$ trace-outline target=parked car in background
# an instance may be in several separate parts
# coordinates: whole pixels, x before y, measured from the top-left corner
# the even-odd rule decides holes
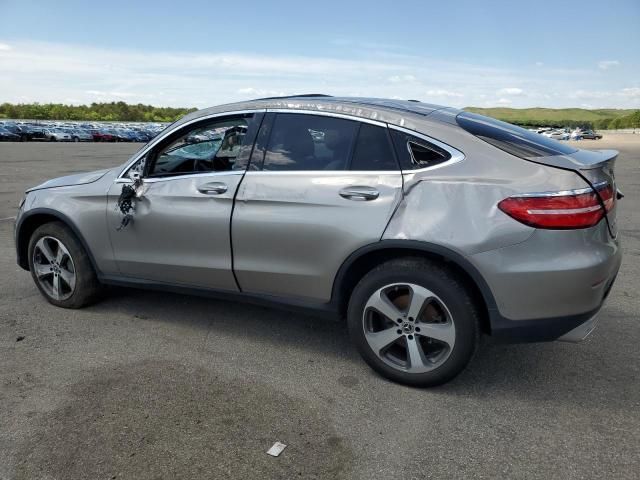
[[[8,129],[4,127],[0,127],[0,141],[20,141],[20,135],[12,132]]]
[[[116,141],[116,137],[107,130],[103,129],[95,129],[90,131],[93,137],[93,140],[97,142],[112,142]]]
[[[490,118],[452,108],[407,101],[309,96],[257,100],[196,111],[177,121],[119,167],[53,179],[27,191],[17,214],[15,233],[18,265],[30,272],[36,286],[49,303],[66,308],[80,308],[95,300],[103,283],[191,293],[310,309],[347,320],[350,336],[365,361],[382,376],[413,386],[431,386],[446,382],[461,372],[472,358],[482,333],[514,342],[581,341],[595,328],[597,315],[614,283],[622,258],[615,215],[619,198],[613,173],[618,151],[586,151]]]
[[[55,129],[48,129],[44,131],[46,140],[51,141],[71,141],[71,137],[68,133],[61,130]]]
[[[561,130],[550,130],[542,133],[542,135],[555,140],[569,140],[570,136],[568,132]]]
[[[583,130],[582,133],[582,138],[584,139],[588,139],[597,140],[602,138],[602,135],[593,131],[594,130]]]
[[[26,126],[20,126],[20,137],[21,141],[48,140],[44,128],[36,126],[24,125]]]
[[[72,141],[77,142],[84,142],[93,141],[93,135],[86,130],[82,129],[68,129],[67,132],[70,136]]]

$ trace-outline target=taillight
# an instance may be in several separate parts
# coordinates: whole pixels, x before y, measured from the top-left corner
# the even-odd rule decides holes
[[[499,209],[516,220],[531,227],[547,229],[573,229],[586,228],[596,225],[605,215],[605,211],[602,207],[603,203],[607,212],[613,208],[615,197],[612,186],[606,183],[596,185],[597,192],[591,188],[557,192],[547,192],[512,196],[501,201],[498,205]]]

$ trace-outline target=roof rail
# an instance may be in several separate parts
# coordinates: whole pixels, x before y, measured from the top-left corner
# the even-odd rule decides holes
[[[300,94],[298,95],[278,96],[272,97],[268,97],[256,99],[257,100],[266,100],[283,99],[296,98],[317,97],[332,97],[331,95],[323,94]]]

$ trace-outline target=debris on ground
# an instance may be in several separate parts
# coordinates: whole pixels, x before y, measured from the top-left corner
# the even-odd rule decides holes
[[[21,335],[16,338],[16,342],[19,342],[24,340],[25,338],[26,337]]]
[[[284,444],[280,442],[276,442],[267,452],[267,454],[276,457],[278,457],[287,446],[287,445]]]

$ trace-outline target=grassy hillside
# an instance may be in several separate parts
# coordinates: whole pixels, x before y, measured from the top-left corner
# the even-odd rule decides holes
[[[624,119],[632,117],[636,111],[632,109],[596,109],[592,110],[577,108],[556,109],[544,108],[529,108],[525,109],[505,108],[489,108],[467,107],[465,110],[485,115],[514,124],[532,126],[588,126],[598,128],[620,128],[619,124]]]

